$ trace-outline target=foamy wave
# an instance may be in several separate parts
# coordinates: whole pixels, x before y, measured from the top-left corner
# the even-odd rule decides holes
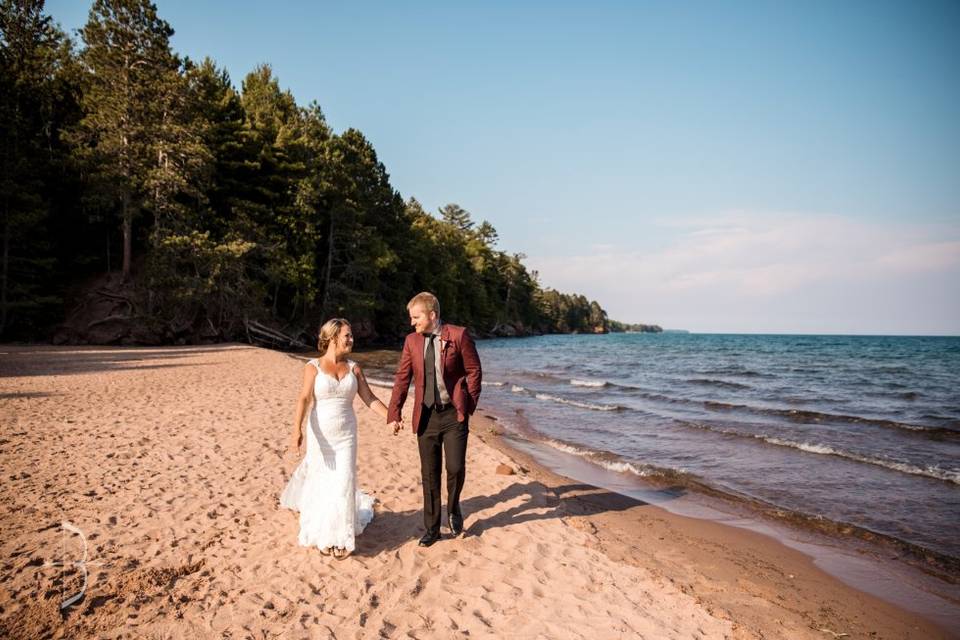
[[[937,465],[933,465],[922,468],[911,464],[868,457],[835,449],[827,445],[800,443],[782,439],[758,435],[753,436],[775,445],[794,448],[811,453],[823,455],[831,455],[864,463],[883,467],[900,472],[938,479],[960,485],[960,470],[942,469]]]
[[[531,395],[539,400],[545,401],[549,401],[585,409],[597,411],[619,411],[625,409],[625,407],[618,405],[599,404],[574,400],[541,392],[532,391],[522,386],[515,384],[511,386],[512,393]]]
[[[559,451],[587,459],[592,463],[602,467],[608,470],[620,473],[629,473],[641,477],[646,477],[652,475],[656,474],[648,469],[639,468],[632,463],[614,460],[605,460],[599,457],[597,452],[576,447],[560,441],[548,439],[543,442],[549,446]]]
[[[554,448],[563,452],[582,457],[586,457],[592,454],[591,451],[578,448],[560,441],[547,439],[543,442]]]
[[[650,471],[639,469],[632,464],[627,462],[622,462],[599,460],[594,460],[595,463],[611,471],[622,473],[631,473],[635,475],[643,477],[651,475]]]
[[[373,377],[367,376],[366,379],[369,384],[373,386],[388,388],[393,388],[393,381],[384,380]]]
[[[586,409],[600,411],[616,411],[622,409],[619,405],[604,405],[578,401],[551,395],[544,393],[538,393],[534,396],[540,400],[550,401]]]
[[[843,452],[836,450],[829,446],[816,444],[794,442],[777,438],[770,438],[762,436],[754,436],[769,443],[781,446],[795,448],[806,452],[824,455],[836,455],[842,457],[851,457]]]
[[[482,381],[482,386],[489,386],[502,387],[506,385],[507,384],[506,382],[496,381]]]
[[[574,386],[597,388],[607,386],[608,384],[606,381],[600,380],[570,379],[570,384]]]
[[[937,465],[933,465],[922,468],[904,463],[885,461],[869,461],[875,464],[879,464],[901,472],[925,476],[951,482],[955,484],[960,484],[960,470],[942,469]]]

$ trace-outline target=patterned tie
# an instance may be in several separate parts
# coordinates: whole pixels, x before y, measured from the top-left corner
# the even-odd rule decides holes
[[[436,357],[434,345],[434,335],[430,333],[427,337],[429,341],[426,350],[424,361],[425,387],[424,398],[423,403],[428,407],[432,408],[439,399],[440,395],[436,377]]]

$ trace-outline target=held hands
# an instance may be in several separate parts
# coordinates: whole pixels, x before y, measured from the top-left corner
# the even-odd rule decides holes
[[[388,426],[393,426],[393,435],[396,436],[403,427],[402,420],[396,420],[398,421],[388,422]]]

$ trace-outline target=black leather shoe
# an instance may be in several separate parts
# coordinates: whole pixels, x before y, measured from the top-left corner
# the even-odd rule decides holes
[[[419,546],[423,547],[427,547],[432,546],[436,542],[442,538],[439,534],[434,534],[427,532],[419,541]]]
[[[460,536],[463,532],[463,519],[462,515],[458,514],[451,514],[448,522],[450,531],[452,536],[456,537]]]

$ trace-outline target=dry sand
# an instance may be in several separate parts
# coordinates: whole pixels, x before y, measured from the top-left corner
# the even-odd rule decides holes
[[[848,587],[815,568],[807,558],[762,535],[683,517],[550,474],[502,446],[482,416],[472,422],[463,504],[467,534],[423,550],[416,545],[422,526],[419,469],[415,437],[407,431],[396,437],[357,399],[360,422],[359,485],[378,499],[375,519],[358,539],[357,554],[341,562],[297,545],[298,514],[278,507],[278,496],[296,462],[284,455],[304,358],[240,345],[208,347],[141,348],[0,346],[0,462],[3,474],[0,638],[460,638],[930,638],[950,636],[927,622]],[[495,473],[503,462],[518,470],[514,476]],[[83,592],[82,598],[61,611],[62,600]],[[374,389],[386,401],[387,389]]]

